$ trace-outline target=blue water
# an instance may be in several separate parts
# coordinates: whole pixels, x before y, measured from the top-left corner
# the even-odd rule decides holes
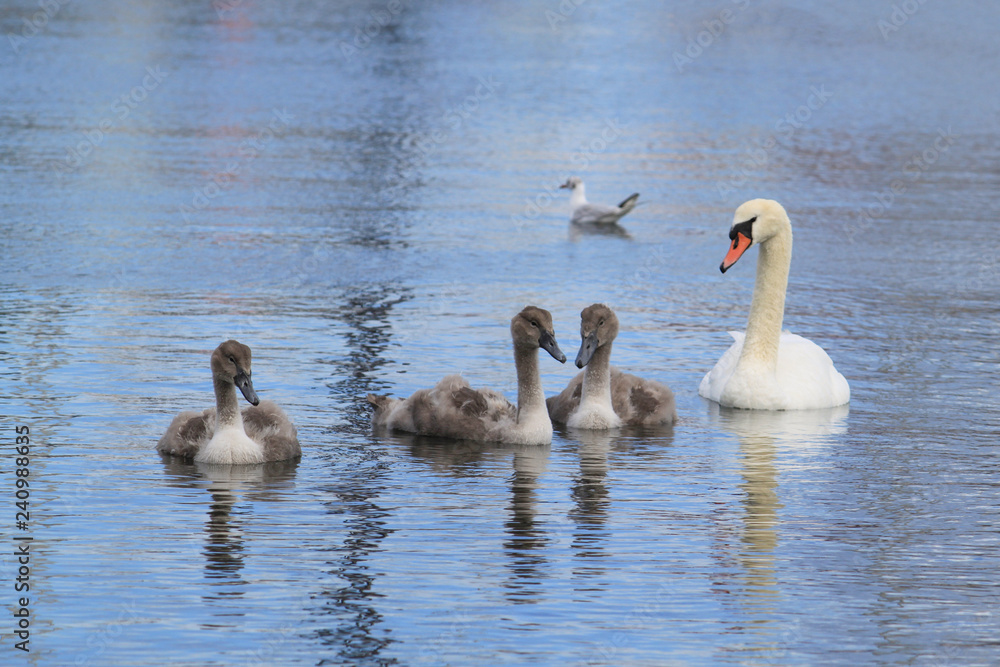
[[[998,228],[998,8],[978,2],[825,4],[817,2],[581,3],[344,2],[284,4],[237,0],[214,3],[7,3],[0,7],[0,394],[4,555],[0,559],[2,662],[54,665],[336,665],[995,664],[1000,658],[997,348],[1000,263],[992,240]],[[561,349],[575,356],[580,309],[598,300],[612,304],[622,321],[614,363],[674,388],[680,419],[676,427],[591,434],[557,431],[550,447],[515,448],[369,433],[367,391],[406,395],[452,372],[516,396],[507,322],[528,302],[551,310]],[[853,387],[850,407],[809,413],[723,411],[696,395],[698,384],[745,322],[753,285],[753,252],[723,277],[718,270],[735,206],[758,195],[783,202],[796,231],[784,326],[821,344]],[[256,391],[282,405],[300,429],[302,462],[223,472],[159,458],[153,448],[175,413],[212,404],[208,354],[230,336],[253,347]],[[584,178],[592,202],[611,203],[642,193],[619,235],[582,234],[568,228],[568,197],[555,187],[572,174]],[[15,536],[31,536],[30,654],[15,650]],[[14,428],[30,427],[30,522],[15,527]],[[557,393],[576,371],[544,357],[540,367],[547,393]]]

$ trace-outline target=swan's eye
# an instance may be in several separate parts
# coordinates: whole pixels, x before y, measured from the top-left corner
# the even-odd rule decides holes
[[[537,321],[533,320],[531,322],[532,327],[538,328],[538,324]]]
[[[752,226],[757,221],[757,216],[753,216],[753,217],[745,221],[733,225],[730,230],[728,237],[736,243],[738,239],[738,234],[741,234],[751,240],[753,239]]]
[[[603,326],[605,322],[604,318],[599,321],[599,326]]]
[[[236,363],[235,358],[232,356],[230,356],[229,359],[229,361],[235,365]]]

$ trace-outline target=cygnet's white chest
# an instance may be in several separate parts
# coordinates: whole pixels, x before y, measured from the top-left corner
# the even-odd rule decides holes
[[[251,439],[244,431],[242,424],[225,426],[216,430],[212,438],[198,453],[194,459],[199,462],[214,464],[252,464],[264,462],[264,454],[263,447]]]
[[[517,435],[515,439],[518,444],[534,445],[551,444],[553,431],[551,421],[546,410],[534,410],[532,411],[521,411],[518,416],[518,421],[516,431]]]
[[[622,423],[620,419],[609,402],[591,397],[585,396],[577,408],[567,420],[567,426],[571,428],[594,430],[599,430],[620,427]]]

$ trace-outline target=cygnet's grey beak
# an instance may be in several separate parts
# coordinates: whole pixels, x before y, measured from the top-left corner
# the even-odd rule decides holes
[[[589,363],[598,346],[598,339],[595,331],[583,338],[579,352],[575,362],[576,366],[581,369]]]
[[[539,339],[539,346],[546,351],[555,359],[561,363],[565,363],[566,357],[559,347],[553,335],[543,330]]]
[[[234,384],[239,388],[246,400],[256,407],[260,403],[259,399],[253,387],[250,376],[244,371],[238,368],[238,372],[234,379]]]

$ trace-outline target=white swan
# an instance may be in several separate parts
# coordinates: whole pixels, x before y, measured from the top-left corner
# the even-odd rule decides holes
[[[559,186],[562,189],[571,189],[570,203],[572,211],[571,224],[586,225],[596,224],[609,225],[615,224],[635,207],[639,194],[635,192],[617,206],[611,206],[587,203],[584,184],[579,177],[570,177],[565,183]]]
[[[723,273],[735,263],[749,247],[760,245],[755,286],[745,333],[730,332],[735,341],[701,382],[698,394],[728,407],[768,410],[785,410],[827,408],[849,403],[850,387],[823,349],[807,339],[781,330],[792,246],[791,223],[783,207],[773,200],[755,199],[742,204],[736,211],[729,236],[733,244],[719,267]]]
[[[157,445],[157,450],[162,454],[177,456],[209,464],[252,464],[293,459],[301,455],[296,429],[281,408],[271,401],[260,402],[251,382],[251,349],[233,339],[221,344],[211,355],[211,366],[217,407],[202,411],[185,411],[176,416]],[[253,406],[240,411],[236,393],[236,386]]]
[[[518,385],[518,403],[515,407],[499,392],[488,389],[474,390],[459,374],[444,377],[434,388],[419,390],[405,400],[370,393],[366,398],[375,408],[372,418],[373,427],[381,427],[425,435],[490,442],[532,445],[544,445],[552,442],[552,425],[547,411],[538,368],[538,351],[540,347],[563,364],[566,358],[556,343],[550,312],[530,305],[512,319],[510,329],[513,343]]]
[[[581,311],[581,346],[575,363],[577,368],[587,368],[577,375],[560,394],[546,399],[550,417],[555,423],[563,423],[572,428],[595,430],[614,428],[623,425],[645,425],[672,424],[676,419],[675,399],[670,389],[663,384],[621,372],[610,364],[611,348],[619,330],[619,321],[612,309],[604,304],[594,304]]]

